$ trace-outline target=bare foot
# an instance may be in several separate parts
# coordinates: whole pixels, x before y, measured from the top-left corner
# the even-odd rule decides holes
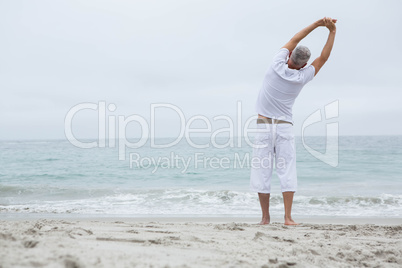
[[[293,222],[295,221],[291,218],[285,218],[285,222],[284,225],[299,225],[299,223]]]
[[[263,218],[260,223],[257,224],[260,225],[265,225],[270,223],[270,219],[268,218],[269,219],[265,219]]]

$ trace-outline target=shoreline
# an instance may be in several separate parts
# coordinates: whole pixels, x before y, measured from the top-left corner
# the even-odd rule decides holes
[[[111,222],[115,221],[140,222],[157,222],[166,223],[173,222],[182,223],[186,222],[199,223],[230,223],[234,222],[239,223],[247,223],[251,224],[259,222],[261,218],[258,216],[234,216],[230,215],[226,216],[212,216],[208,215],[204,216],[194,215],[122,215],[102,215],[94,214],[90,215],[84,214],[13,214],[9,213],[5,214],[0,214],[0,221],[34,221],[47,219],[48,220],[88,221],[100,221]],[[331,217],[325,216],[320,216],[302,217],[292,216],[297,223],[316,224],[365,224],[388,225],[402,225],[402,218],[357,217],[341,217],[335,216]],[[283,219],[278,217],[271,217],[271,223],[283,223]]]

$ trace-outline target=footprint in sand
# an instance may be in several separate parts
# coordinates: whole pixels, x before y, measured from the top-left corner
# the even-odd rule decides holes
[[[27,229],[24,233],[28,235],[34,235],[38,233],[38,231],[32,228],[28,228],[30,229]]]
[[[309,250],[312,254],[317,256],[320,255],[317,251],[313,249],[309,249]]]
[[[264,237],[268,237],[268,235],[264,233],[260,232],[256,232],[254,237],[253,240],[256,241],[254,240],[259,240],[259,239]]]
[[[25,248],[33,248],[40,242],[38,241],[28,240],[30,241],[24,241],[23,244]]]
[[[267,234],[260,232],[256,232],[254,238],[252,240],[254,241],[259,240],[264,237],[271,241],[280,241],[281,239],[277,236],[271,236]],[[290,241],[294,242],[294,241],[290,239],[289,238],[287,242],[292,242]]]
[[[75,228],[67,232],[70,237],[74,239],[77,237],[75,236],[84,236],[93,235],[93,232],[90,230],[85,229],[78,227],[80,228]]]
[[[64,267],[67,268],[79,268],[83,267],[78,260],[73,257],[69,255],[68,254],[64,260]]]
[[[0,233],[0,239],[7,240],[15,241],[16,239],[10,234],[8,234]]]
[[[226,229],[232,231],[244,231],[245,229],[241,227],[240,228],[240,224],[237,224],[233,222],[234,223],[226,224],[216,224],[214,227],[214,229],[220,230],[224,230]]]

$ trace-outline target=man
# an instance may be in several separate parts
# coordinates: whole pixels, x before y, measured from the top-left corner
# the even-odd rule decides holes
[[[296,157],[292,113],[292,108],[296,98],[305,84],[311,81],[328,59],[333,46],[336,32],[336,20],[326,17],[313,23],[299,32],[286,44],[279,50],[265,76],[258,98],[256,107],[258,113],[257,126],[258,130],[253,149],[253,159],[250,180],[250,190],[258,192],[262,213],[262,219],[260,224],[269,224],[270,220],[269,208],[270,188],[274,159],[276,167],[276,172],[279,177],[283,196],[285,213],[284,220],[285,225],[296,225],[291,216],[291,211],[294,193],[297,188]],[[312,64],[304,69],[311,55],[309,49],[303,46],[296,47],[300,41],[316,28],[324,25],[329,31],[329,36],[320,56],[314,60]],[[256,159],[261,161],[253,161]]]

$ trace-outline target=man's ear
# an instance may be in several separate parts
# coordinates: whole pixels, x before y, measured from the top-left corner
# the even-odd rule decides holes
[[[291,50],[288,57],[290,58],[290,57],[292,53],[292,52]]]

